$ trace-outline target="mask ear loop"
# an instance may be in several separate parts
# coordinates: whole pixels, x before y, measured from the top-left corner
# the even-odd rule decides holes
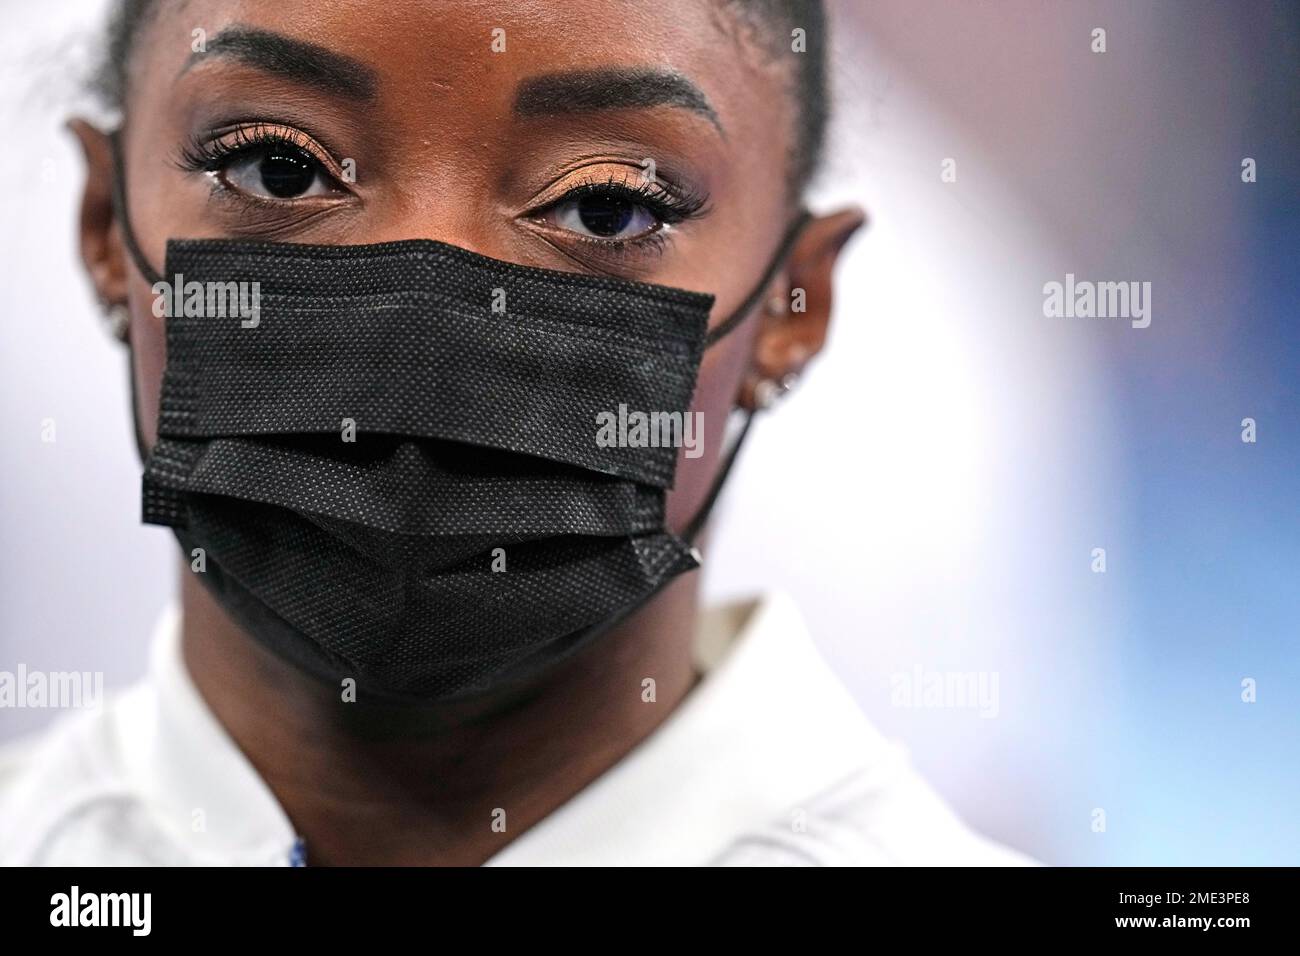
[[[153,269],[138,244],[128,213],[126,198],[126,174],[121,143],[121,127],[108,133],[111,146],[114,166],[114,179],[112,191],[112,202],[115,216],[121,230],[127,251],[139,271],[152,285],[164,281],[162,275]]]
[[[165,280],[152,269],[137,242],[127,211],[125,184],[126,173],[121,144],[121,127],[108,133],[114,166],[111,199],[115,217],[122,232],[124,243],[129,255],[140,272],[152,285]],[[130,410],[137,453],[142,463],[147,461],[150,453],[142,431],[138,411],[138,390],[134,370],[133,347],[128,335],[126,340],[128,363],[127,375],[130,385]]]
[[[802,209],[789,225],[762,276],[749,295],[733,313],[708,332],[703,346],[707,349],[737,328],[763,299],[772,280],[780,270],[811,216],[808,210]],[[681,536],[684,541],[691,546],[707,521],[745,442],[750,432],[755,416],[764,408],[744,412],[744,420],[739,433],[726,453],[722,464],[705,500],[685,528]]]
[[[783,266],[793,246],[800,236],[811,217],[810,212],[802,208],[787,228],[780,242],[772,255],[764,272],[747,298],[723,321],[708,331],[704,343],[705,350],[710,347],[734,330],[742,322],[764,297],[769,284]]]
[[[705,500],[683,531],[681,537],[686,544],[691,546],[697,561],[701,560],[698,549],[694,547],[695,540],[709,517],[736,460],[754,421],[757,411],[746,411],[740,431],[731,446]]]

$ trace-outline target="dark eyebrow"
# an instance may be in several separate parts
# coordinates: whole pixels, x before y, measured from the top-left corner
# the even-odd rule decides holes
[[[207,57],[215,56],[228,57],[264,71],[318,88],[325,92],[360,100],[374,100],[378,86],[377,72],[365,64],[321,46],[273,32],[248,27],[234,26],[223,30],[207,42],[205,52],[192,53],[181,72],[183,73]]]
[[[554,115],[577,111],[673,106],[688,109],[705,117],[722,133],[722,127],[716,112],[703,92],[685,76],[672,71],[653,68],[631,68],[568,72],[543,75],[526,79],[518,85],[513,111],[520,116]]]

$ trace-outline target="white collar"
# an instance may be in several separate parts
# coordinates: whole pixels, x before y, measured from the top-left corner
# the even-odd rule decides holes
[[[131,731],[118,740],[129,775],[160,815],[171,837],[198,863],[217,865],[288,865],[297,838],[294,829],[272,792],[204,701],[187,670],[181,651],[179,608],[169,606],[155,626],[150,652],[148,686],[153,693],[129,696],[121,702],[129,711],[118,726]]]
[[[742,833],[764,826],[812,794],[826,789],[891,746],[872,727],[817,651],[789,597],[778,593],[754,602],[717,609],[702,616],[696,650],[697,664],[704,676],[666,721],[602,776],[487,861],[487,865],[643,865],[707,863]],[[288,864],[296,841],[294,829],[273,794],[200,696],[182,660],[178,610],[170,609],[155,628],[150,661],[152,693],[128,695],[118,746],[137,787],[161,814],[173,839],[198,863]]]
[[[877,756],[896,752],[874,729],[816,649],[790,597],[777,592],[751,603],[720,608],[703,615],[697,641],[697,664],[706,675],[666,721],[610,770],[489,860],[487,865],[687,865],[708,863],[740,835],[768,826],[807,798],[834,785]]]

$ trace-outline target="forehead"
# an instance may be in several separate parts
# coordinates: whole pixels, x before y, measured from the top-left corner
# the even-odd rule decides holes
[[[194,63],[194,48],[233,29],[252,28],[299,39],[366,65],[374,77],[375,99],[389,121],[393,113],[436,112],[466,121],[490,122],[518,102],[521,85],[550,74],[617,69],[679,76],[701,92],[720,130],[749,150],[789,139],[795,107],[786,94],[789,87],[783,68],[761,53],[722,0],[433,0],[334,0],[326,5],[312,0],[190,0],[177,4],[159,1],[157,14],[137,39],[133,57],[135,97],[166,96],[170,79]]]

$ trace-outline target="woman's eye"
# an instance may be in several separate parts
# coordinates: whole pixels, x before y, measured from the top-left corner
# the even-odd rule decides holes
[[[611,240],[622,240],[635,238],[654,232],[663,224],[646,206],[626,196],[613,192],[594,192],[558,202],[548,210],[543,218],[551,224],[587,237]]]
[[[335,191],[330,184],[329,177],[318,161],[305,151],[285,146],[265,146],[247,151],[231,160],[220,174],[227,184],[246,193],[263,198],[289,199],[331,194]]]

